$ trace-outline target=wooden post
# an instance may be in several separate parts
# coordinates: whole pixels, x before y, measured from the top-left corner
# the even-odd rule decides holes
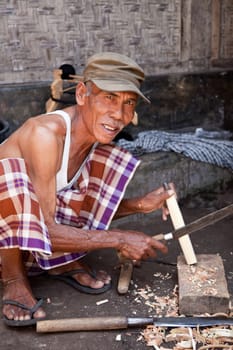
[[[221,19],[221,5],[220,0],[213,0],[212,3],[212,23],[211,42],[211,61],[219,59],[220,49],[220,39]]]
[[[167,199],[166,203],[170,213],[170,215],[174,228],[177,229],[185,226],[185,225],[182,214],[176,199],[174,195]],[[196,264],[197,262],[196,256],[189,236],[188,234],[179,238],[179,242],[184,255],[186,261],[188,265]],[[165,187],[168,185],[164,185]]]

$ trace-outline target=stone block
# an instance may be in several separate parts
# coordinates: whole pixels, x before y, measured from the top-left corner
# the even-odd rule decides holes
[[[197,256],[197,264],[192,266],[187,265],[183,256],[179,256],[177,264],[178,273],[179,295],[179,315],[183,314],[188,316],[208,314],[212,315],[218,313],[229,313],[229,298],[230,300],[222,259],[219,255],[205,254],[201,254]]]

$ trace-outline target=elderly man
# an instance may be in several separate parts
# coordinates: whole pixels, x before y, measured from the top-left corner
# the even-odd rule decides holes
[[[164,201],[174,193],[174,189],[167,192],[161,187],[141,197],[129,199],[123,198],[125,190],[139,163],[133,156],[126,151],[115,146],[112,141],[120,131],[132,121],[138,97],[148,101],[140,90],[140,85],[144,78],[143,70],[131,59],[123,55],[106,52],[92,56],[88,61],[83,73],[83,77],[76,87],[76,105],[60,110],[30,118],[4,142],[0,146],[0,241],[1,273],[3,288],[3,318],[8,326],[29,326],[45,316],[41,300],[35,300],[28,279],[29,274],[47,270],[52,278],[59,278],[72,285],[82,292],[98,294],[106,291],[111,286],[111,278],[105,271],[99,271],[95,274],[86,266],[81,263],[81,258],[88,252],[101,248],[114,248],[127,258],[138,260],[155,256],[157,249],[165,253],[167,249],[164,245],[141,232],[125,230],[109,229],[110,224],[113,219],[136,213],[147,213],[162,208],[164,220],[168,214]]]

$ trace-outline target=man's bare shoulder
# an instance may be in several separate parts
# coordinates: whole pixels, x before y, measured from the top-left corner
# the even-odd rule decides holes
[[[48,132],[49,134],[53,133],[58,135],[64,133],[66,129],[65,124],[63,120],[59,115],[51,114],[52,115],[44,114],[46,115],[41,115],[29,118],[21,127],[23,131],[29,130],[30,132],[39,133],[42,131],[44,133]]]
[[[0,158],[9,157],[20,157],[24,158],[25,154],[28,153],[29,149],[37,149],[35,148],[45,149],[49,147],[57,147],[61,143],[66,130],[63,120],[59,116],[55,115],[40,115],[33,117],[29,118],[7,139],[5,143],[1,145],[0,150]]]

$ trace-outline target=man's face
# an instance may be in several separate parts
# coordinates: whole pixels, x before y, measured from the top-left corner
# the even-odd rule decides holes
[[[95,85],[91,83],[91,87],[88,88],[89,92],[86,97],[85,106],[85,112],[86,110],[84,121],[88,130],[97,141],[104,144],[111,142],[120,131],[132,121],[138,97],[137,93],[129,92],[109,92],[101,90]]]

